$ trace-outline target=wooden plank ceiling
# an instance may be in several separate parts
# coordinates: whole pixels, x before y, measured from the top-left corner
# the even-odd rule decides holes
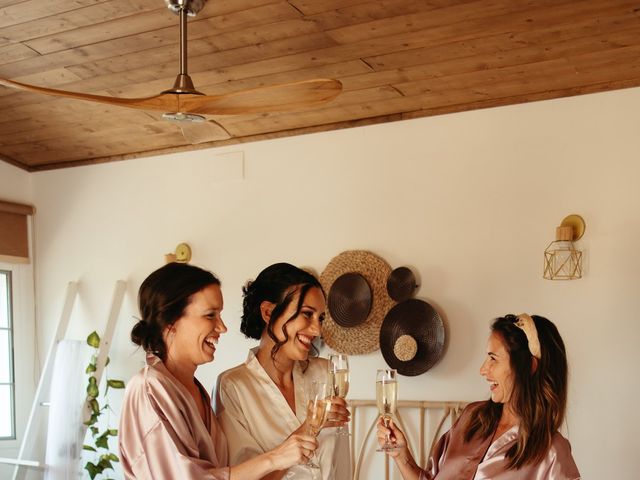
[[[211,94],[316,77],[336,78],[342,82],[345,90],[329,104],[287,113],[214,117],[232,136],[227,140],[193,146],[187,142],[176,125],[162,120],[157,113],[44,96],[0,87],[0,159],[31,171],[74,166],[260,139],[588,93],[640,85],[640,1],[612,0],[211,0],[197,16],[189,21],[189,71],[198,90]],[[179,19],[158,0],[0,0],[0,77],[47,87],[106,95],[133,97],[154,95],[171,86],[178,71]]]

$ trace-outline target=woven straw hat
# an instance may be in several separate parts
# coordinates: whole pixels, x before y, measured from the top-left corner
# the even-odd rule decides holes
[[[387,293],[386,283],[392,268],[382,258],[368,251],[356,250],[342,252],[331,260],[320,276],[320,281],[325,291],[329,293],[335,281],[346,273],[356,273],[364,277],[371,290],[371,308],[365,320],[351,327],[343,327],[334,321],[329,310],[322,328],[324,341],[333,349],[338,352],[352,355],[369,353],[380,349],[379,338],[380,327],[385,316],[389,310],[395,303]],[[329,298],[329,303],[333,300]]]
[[[424,373],[436,364],[441,358],[443,354],[445,337],[444,325],[437,311],[427,302],[417,299],[409,299],[394,306],[385,317],[380,330],[380,346],[382,354],[387,364],[404,376],[415,376]]]

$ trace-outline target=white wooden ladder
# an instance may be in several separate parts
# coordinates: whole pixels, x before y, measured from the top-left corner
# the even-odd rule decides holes
[[[12,480],[22,480],[29,469],[43,472],[46,467],[44,460],[44,455],[46,448],[42,448],[46,438],[46,431],[47,409],[41,407],[47,407],[51,404],[48,399],[56,351],[60,342],[65,337],[78,291],[78,282],[69,282],[61,315],[54,335],[51,340],[46,358],[37,388],[17,458],[0,458],[0,463],[15,465]],[[118,317],[126,289],[126,282],[120,280],[116,282],[109,315],[106,327],[100,342],[94,376],[99,385],[103,373]],[[77,420],[83,422],[89,418],[90,410],[89,405],[85,404],[84,412],[85,418]],[[69,379],[80,382],[85,379]],[[83,423],[84,432],[87,428]]]

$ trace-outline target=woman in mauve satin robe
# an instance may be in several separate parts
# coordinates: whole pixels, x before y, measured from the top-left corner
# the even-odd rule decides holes
[[[281,470],[300,463],[306,463],[317,446],[316,439],[307,435],[291,435],[273,449],[244,463],[229,468],[227,443],[211,407],[209,395],[194,375],[198,366],[212,361],[219,336],[227,330],[221,318],[223,303],[219,280],[208,271],[186,264],[170,263],[150,274],[141,285],[138,297],[141,319],[133,328],[130,338],[147,352],[147,365],[127,385],[120,419],[119,448],[122,465],[126,479],[165,480],[257,480],[275,470]]]
[[[571,453],[570,443],[558,431],[563,422],[566,408],[568,367],[564,343],[555,325],[545,318],[524,314],[501,317],[493,322],[487,346],[487,355],[479,372],[488,382],[491,395],[490,400],[469,404],[449,431],[436,443],[424,470],[417,465],[408,448],[405,436],[392,421],[386,428],[382,422],[378,421],[378,440],[381,446],[387,437],[398,448],[387,452],[395,462],[405,480],[577,480],[581,478]]]
[[[248,337],[260,340],[259,346],[249,351],[246,362],[221,374],[218,378],[216,412],[228,441],[231,465],[245,461],[271,448],[292,433],[307,432],[306,411],[307,393],[304,388],[312,381],[327,382],[328,360],[310,355],[313,350],[312,342],[321,332],[321,323],[325,315],[325,296],[319,281],[309,273],[288,263],[278,263],[266,268],[243,289],[244,295],[241,331]],[[267,478],[342,480],[350,479],[350,455],[348,436],[336,436],[334,427],[346,424],[350,415],[342,398],[334,397],[326,422],[318,437],[317,461],[321,471],[302,465],[296,465],[285,471],[275,472]]]

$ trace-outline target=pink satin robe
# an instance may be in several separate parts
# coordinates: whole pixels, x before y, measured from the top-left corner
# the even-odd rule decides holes
[[[542,461],[535,465],[526,465],[517,470],[510,470],[506,468],[508,461],[505,454],[517,439],[518,426],[512,427],[492,443],[490,438],[485,440],[473,439],[469,443],[464,443],[464,427],[473,414],[473,410],[480,404],[475,403],[468,406],[454,425],[438,442],[435,446],[426,468],[419,480],[577,480],[581,478],[571,453],[570,443],[558,432],[554,435],[551,447]]]
[[[129,381],[126,388],[120,421],[119,440],[120,458],[126,479],[163,480],[228,480],[229,476],[227,443],[226,439],[217,422],[215,414],[211,411],[209,428],[205,425],[193,398],[187,390],[166,368],[159,358],[153,355],[147,355],[147,366]],[[209,396],[200,384],[207,407],[211,404]]]

